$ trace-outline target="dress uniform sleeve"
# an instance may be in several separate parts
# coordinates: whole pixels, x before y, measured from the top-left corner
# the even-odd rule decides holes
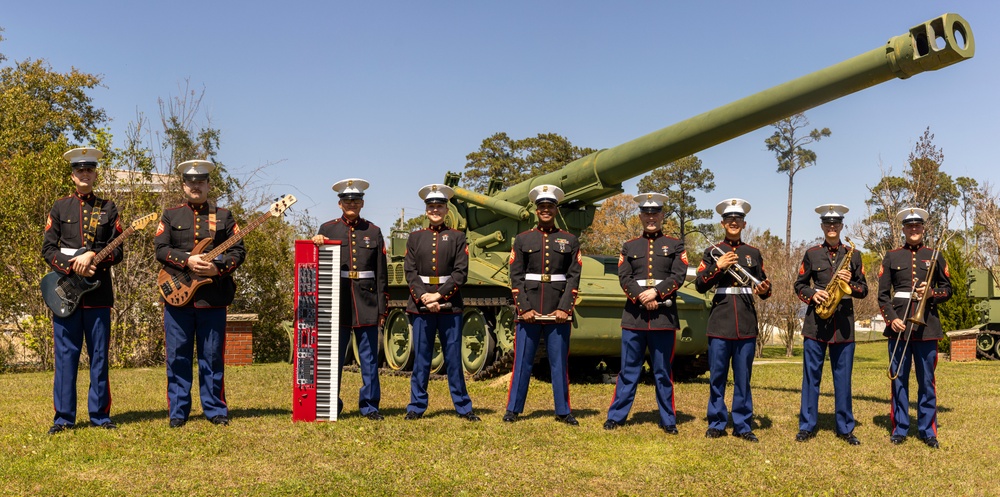
[[[629,243],[625,242],[622,247],[618,265],[618,275],[621,287],[629,300],[635,303],[643,288],[637,282],[634,276],[629,258],[628,247]]]
[[[886,254],[882,261],[879,272],[878,283],[878,302],[887,330],[891,322],[896,319],[899,319],[892,304],[894,290],[892,281],[891,270],[891,252]]]
[[[380,229],[376,227],[375,233],[377,256],[377,261],[375,269],[376,277],[376,298],[378,302],[378,315],[385,318],[388,314],[388,282],[387,257],[384,237]]]
[[[699,266],[695,282],[695,287],[698,292],[705,293],[717,285],[717,280],[721,272],[711,254],[712,245],[704,251],[702,263]]]
[[[939,252],[933,281],[932,294],[935,303],[942,303],[950,299],[953,292],[950,279],[950,273],[945,259],[943,253]]]
[[[157,261],[164,265],[180,269],[186,268],[187,259],[190,257],[184,250],[177,249],[171,246],[171,217],[168,210],[162,214],[154,239],[155,248]]]
[[[244,262],[246,255],[246,249],[243,240],[241,239],[224,252],[221,256],[221,260],[215,262],[221,276],[229,274],[236,270]],[[236,223],[231,211],[227,209],[223,228],[226,240],[238,234]]]
[[[71,256],[61,253],[59,246],[59,241],[61,237],[61,221],[58,210],[54,204],[49,214],[46,223],[42,247],[42,254],[46,261],[53,270],[65,274],[72,274],[71,264],[68,262]]]
[[[412,298],[418,303],[422,295],[429,292],[419,277],[417,266],[417,248],[416,237],[411,234],[406,243],[406,248],[404,258],[404,275]]]
[[[812,297],[816,294],[817,290],[813,288],[811,283],[812,277],[811,259],[809,255],[811,251],[807,250],[803,257],[794,285],[794,289],[799,299],[806,304],[812,304]]]
[[[106,203],[106,209],[108,221],[110,228],[106,239],[101,241],[95,241],[94,248],[95,252],[99,252],[105,248],[113,241],[122,234],[123,230],[120,224],[119,214],[116,205],[111,200]],[[98,268],[107,268],[118,264],[123,260],[124,252],[123,245],[119,244],[104,261],[95,261]]]
[[[582,254],[578,238],[573,238],[573,244],[575,249],[573,253],[573,259],[570,264],[566,274],[566,287],[561,297],[557,309],[562,310],[568,313],[572,313],[575,303],[582,271]]]
[[[659,298],[664,299],[675,293],[680,286],[684,284],[686,277],[688,265],[686,261],[687,257],[683,241],[678,241],[674,249],[672,260],[672,264],[667,277],[663,279],[661,283],[656,286]]]
[[[508,261],[511,289],[518,315],[531,309],[525,290],[525,266],[527,262],[522,253],[520,239],[519,237],[515,237],[512,243],[511,253]]]
[[[454,229],[455,243],[456,250],[453,269],[450,275],[451,279],[439,286],[438,291],[442,296],[442,300],[450,298],[466,281],[469,267],[469,259],[465,234]]]
[[[860,252],[855,250],[852,256],[851,263],[853,267],[849,285],[851,289],[851,295],[853,298],[862,299],[868,296],[869,290],[866,276],[864,272],[863,260]]]

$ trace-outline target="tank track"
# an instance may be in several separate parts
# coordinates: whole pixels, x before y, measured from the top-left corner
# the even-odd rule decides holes
[[[996,345],[988,351],[984,351],[977,346],[976,350],[977,354],[977,358],[992,360],[1000,360],[1000,356],[997,355],[997,349]],[[1000,331],[988,330],[981,330],[979,334],[988,334],[993,336],[995,341],[994,343],[1000,342]]]
[[[494,378],[502,376],[510,372],[513,368],[514,352],[512,349],[499,357],[491,364],[485,367],[471,378],[476,381],[480,381]]]

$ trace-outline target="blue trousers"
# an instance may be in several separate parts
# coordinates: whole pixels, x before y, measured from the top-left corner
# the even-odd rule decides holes
[[[917,418],[917,435],[921,438],[937,437],[937,423],[935,370],[937,361],[937,341],[910,341],[904,357],[902,353],[904,343],[900,343],[895,357],[891,357],[896,343],[895,339],[889,339],[888,347],[893,371],[898,371],[897,379],[891,381],[891,408],[892,434],[906,436],[910,427],[909,406],[909,378],[911,362],[914,366],[918,389]]]
[[[378,376],[378,326],[372,326],[342,329],[340,333],[340,355],[338,381],[338,392],[340,392],[340,379],[342,375],[343,364],[350,344],[351,333],[353,332],[358,348],[358,361],[362,376],[362,386],[359,391],[359,410],[362,415],[378,412],[380,400],[380,384]],[[338,413],[343,410],[343,400],[338,397]]]
[[[507,410],[519,413],[523,411],[536,351],[540,340],[544,337],[546,341],[547,354],[550,367],[555,410],[555,414],[562,416],[570,413],[569,390],[569,382],[567,365],[571,322],[561,323],[517,323],[514,347],[515,351],[514,364],[508,394]]]
[[[676,425],[675,407],[673,394],[672,363],[675,340],[675,331],[637,331],[622,329],[621,370],[617,379],[614,396],[610,405],[607,419],[620,424],[626,420],[632,406],[647,349],[648,347],[656,388],[655,392],[659,411],[661,427]]]
[[[852,393],[851,382],[855,347],[855,342],[831,344],[806,338],[803,341],[803,373],[801,403],[799,418],[799,429],[812,432],[816,430],[818,419],[818,403],[820,387],[826,351],[829,350],[835,398],[836,430],[837,434],[850,434],[854,429],[856,424],[852,408]]]
[[[461,314],[454,313],[448,314],[431,313],[425,314],[409,315],[412,328],[415,358],[411,380],[411,400],[406,410],[422,414],[426,411],[428,404],[427,388],[429,379],[430,365],[433,353],[435,336],[439,336],[444,350],[445,362],[451,398],[458,414],[463,415],[472,411],[472,403],[467,391],[461,354]]]
[[[728,422],[729,412],[725,403],[725,392],[731,361],[734,381],[732,407],[733,433],[738,434],[753,431],[750,424],[753,413],[753,404],[750,386],[756,339],[730,340],[708,337],[709,348],[708,352],[710,369],[710,393],[707,411],[709,428],[725,430]]]
[[[64,319],[53,315],[54,355],[55,372],[53,386],[54,424],[71,426],[76,422],[77,399],[77,390],[76,386],[79,361],[84,340],[90,360],[90,382],[88,398],[88,408],[91,423],[101,425],[110,422],[111,393],[109,385],[108,358],[110,325],[110,308],[80,308]]]
[[[204,415],[210,419],[220,415],[228,417],[228,409],[225,398],[224,369],[225,330],[227,312],[226,308],[175,307],[164,304],[164,321],[166,352],[168,409],[170,419],[188,419],[191,409],[192,372],[194,348],[197,344],[197,355],[200,399]]]

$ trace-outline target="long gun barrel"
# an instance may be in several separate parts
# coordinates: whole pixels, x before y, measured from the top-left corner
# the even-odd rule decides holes
[[[602,150],[577,160],[554,172],[512,186],[493,198],[521,205],[526,204],[529,190],[539,184],[554,184],[566,191],[566,201],[593,203],[618,193],[623,182],[663,165],[830,101],[895,78],[905,79],[925,71],[936,70],[973,57],[975,47],[971,28],[960,15],[949,13],[915,26],[907,33],[891,38],[884,46],[821,70],[717,108],[609,149]]]

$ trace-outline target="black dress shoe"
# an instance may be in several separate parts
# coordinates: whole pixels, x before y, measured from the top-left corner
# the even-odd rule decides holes
[[[579,423],[573,415],[570,413],[565,415],[556,415],[556,421],[564,423],[568,425],[575,426],[579,425]]]
[[[751,431],[747,431],[749,432],[737,433],[733,432],[733,436],[740,438],[749,442],[756,443],[760,441],[755,434]]]
[[[604,423],[603,428],[606,430],[614,430],[618,428],[621,424],[609,419]]]
[[[512,423],[517,421],[518,417],[518,413],[511,411],[507,410],[502,419],[504,421],[502,422]]]
[[[935,449],[939,449],[940,445],[936,437],[933,436],[929,437],[920,439],[924,444],[931,448]]]
[[[54,435],[61,432],[66,430],[73,425],[61,424],[53,424],[48,431],[48,435]]]
[[[719,438],[723,437],[727,435],[726,431],[713,428],[709,428],[706,432],[705,437],[714,439],[715,438]]]
[[[890,438],[890,442],[895,445],[899,445],[905,442],[907,436],[903,435],[891,435]]]
[[[795,438],[796,442],[805,442],[812,438],[816,436],[816,431],[800,430],[797,434]]]
[[[459,417],[468,421],[473,422],[477,422],[481,421],[481,418],[473,412],[471,410],[470,412],[463,414],[459,414]]]
[[[416,420],[421,419],[423,415],[424,414],[413,411],[407,411],[407,412],[404,418],[406,420]]]
[[[384,419],[383,415],[381,415],[378,411],[374,411],[372,412],[368,412],[370,413],[364,415],[367,419],[375,421],[380,421]]]
[[[837,434],[837,437],[845,441],[850,445],[855,446],[861,445],[860,441],[852,432],[845,434]]]
[[[178,428],[183,427],[186,423],[186,419],[174,418],[169,420],[169,424],[170,428]]]
[[[676,427],[676,425],[660,425],[660,428],[666,433],[672,435],[678,435],[678,431]]]
[[[111,430],[115,430],[118,428],[116,424],[112,421],[108,421],[108,422],[102,424],[98,424],[91,422],[91,425],[95,427]]]
[[[210,422],[216,425],[227,426],[229,425],[229,418],[224,415],[220,415],[210,418]]]

